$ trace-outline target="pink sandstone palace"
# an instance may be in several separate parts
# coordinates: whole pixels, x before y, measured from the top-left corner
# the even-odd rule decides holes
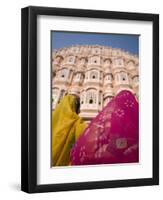
[[[132,91],[135,95],[137,99],[139,95],[139,60],[138,56],[122,50],[120,49],[116,49],[111,47],[95,45],[85,45],[81,46],[74,46],[57,50],[53,50],[52,55],[52,109],[54,109],[63,96],[67,94],[75,94],[80,96],[80,115],[84,120],[89,122],[92,118],[96,116],[99,111],[120,91],[124,89]]]

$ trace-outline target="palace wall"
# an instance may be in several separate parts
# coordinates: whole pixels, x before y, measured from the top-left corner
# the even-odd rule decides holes
[[[93,45],[94,46],[86,45],[83,46],[73,46],[68,48],[64,48],[57,50],[53,50],[52,55],[52,105],[53,109],[54,109],[63,96],[67,94],[75,94],[80,96],[80,116],[88,121],[94,117],[117,93],[124,89],[132,91],[138,99],[139,93],[139,60],[138,56],[122,50],[109,47],[105,46]]]

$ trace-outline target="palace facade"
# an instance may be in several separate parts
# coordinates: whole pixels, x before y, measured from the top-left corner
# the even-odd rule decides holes
[[[53,50],[52,55],[52,104],[53,110],[65,94],[75,94],[80,96],[80,115],[85,121],[89,121],[96,116],[99,111],[119,92],[124,89],[132,91],[138,99],[139,93],[139,60],[138,56],[122,50],[120,49],[116,49],[111,47],[95,45],[86,45],[82,46],[73,46],[68,48],[64,48],[57,50]]]

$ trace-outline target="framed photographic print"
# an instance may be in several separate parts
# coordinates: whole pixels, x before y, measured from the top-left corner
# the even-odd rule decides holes
[[[133,13],[92,10],[88,10],[42,7],[35,7],[31,6],[22,9],[22,94],[22,123],[21,186],[22,190],[29,193],[74,190],[153,185],[159,185],[159,16],[155,14]]]

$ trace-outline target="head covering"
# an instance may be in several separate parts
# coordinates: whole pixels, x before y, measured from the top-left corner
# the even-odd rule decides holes
[[[56,108],[52,113],[52,165],[55,166],[62,166],[69,165],[70,161],[70,150],[77,139],[85,129],[87,125],[86,124],[77,114],[76,111],[78,106],[78,102],[77,98],[73,95],[67,95],[63,97],[63,98],[60,102],[56,107]]]
[[[139,133],[139,108],[138,103],[134,95],[129,91],[125,90],[122,91],[110,101],[98,115],[92,120],[90,124],[81,136],[74,146],[71,152],[71,164],[74,165],[104,164],[119,163],[123,163],[138,162],[139,154],[138,155]]]

